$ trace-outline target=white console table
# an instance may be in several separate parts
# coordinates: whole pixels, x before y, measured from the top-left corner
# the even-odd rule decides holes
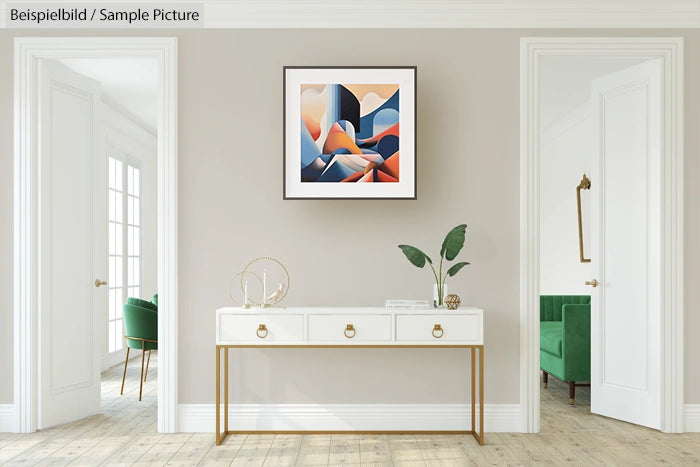
[[[398,310],[382,308],[305,307],[281,309],[269,308],[247,308],[219,308],[216,313],[216,444],[220,445],[226,435],[237,432],[228,430],[228,351],[232,348],[460,348],[471,349],[471,429],[467,431],[446,431],[429,433],[449,433],[472,434],[480,444],[484,444],[483,425],[483,363],[484,357],[483,334],[483,310],[475,308],[463,308],[453,311],[441,309],[409,310]],[[224,354],[223,433],[221,429],[221,350]],[[479,424],[476,429],[476,362],[478,352]],[[427,433],[419,431],[393,431],[390,433]]]

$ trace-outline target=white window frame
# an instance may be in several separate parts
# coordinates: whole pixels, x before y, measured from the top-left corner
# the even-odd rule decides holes
[[[134,287],[138,287],[139,291],[138,297],[148,301],[147,297],[142,297],[144,264],[143,259],[143,206],[142,173],[141,160],[137,157],[124,150],[113,145],[109,145],[107,154],[109,167],[111,158],[122,163],[122,215],[121,226],[122,248],[122,280],[120,288],[122,292],[119,304],[125,304],[127,297],[132,296],[129,291]],[[106,321],[107,327],[106,350],[108,355],[123,351],[124,347],[123,317],[116,319],[109,319],[109,307],[112,303],[108,304]],[[129,204],[128,200],[131,195],[128,190],[128,171],[129,167],[139,170],[139,193],[137,197],[139,208],[139,222],[138,226],[128,223]],[[114,321],[121,321],[122,329],[121,346],[117,349],[110,351],[109,346],[109,324]],[[139,258],[139,281],[137,286],[130,285],[128,281],[128,265],[130,256]],[[138,255],[129,255],[128,244],[129,240],[128,230],[130,226],[139,228],[138,245]],[[110,291],[116,288],[112,284],[110,275],[108,287]],[[107,186],[108,194],[113,189],[108,182]],[[113,221],[108,218],[108,228]],[[114,256],[108,250],[108,258]]]

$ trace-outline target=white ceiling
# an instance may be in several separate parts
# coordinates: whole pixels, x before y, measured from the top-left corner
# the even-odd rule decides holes
[[[60,62],[76,72],[100,82],[103,100],[108,104],[127,114],[155,134],[157,127],[158,86],[158,71],[155,59],[145,58],[106,58],[102,59],[64,59]]]
[[[587,103],[590,98],[590,86],[593,79],[612,73],[645,61],[645,58],[626,58],[612,57],[608,58],[592,57],[545,57],[540,60],[538,71],[539,81],[540,128],[543,131],[577,108]]]

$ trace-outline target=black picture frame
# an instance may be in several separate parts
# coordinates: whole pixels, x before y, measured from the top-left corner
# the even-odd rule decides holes
[[[283,66],[283,200],[335,199],[356,200],[364,199],[369,200],[385,199],[404,200],[417,200],[417,66]],[[301,117],[301,85],[314,85],[318,86],[326,84],[351,85],[369,84],[397,83],[396,100],[398,119],[396,126],[398,145],[398,150],[396,154],[400,175],[394,183],[377,183],[377,168],[369,169],[374,171],[375,183],[328,183],[303,181],[301,173],[303,166],[301,155],[301,125],[305,125]],[[380,110],[380,106],[372,112]]]

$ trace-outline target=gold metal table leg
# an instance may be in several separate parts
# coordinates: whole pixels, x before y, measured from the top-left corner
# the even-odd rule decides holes
[[[229,349],[224,347],[224,413],[224,436],[228,435],[229,427],[228,429],[229,407],[229,374],[229,364],[228,360],[229,354]]]
[[[484,346],[458,346],[470,348],[471,364],[471,431],[433,431],[427,432],[419,431],[316,431],[307,433],[335,433],[339,434],[348,433],[382,433],[387,434],[391,433],[400,434],[434,433],[449,434],[472,434],[480,445],[484,445]],[[216,446],[221,445],[226,436],[230,433],[293,433],[297,434],[307,432],[289,431],[228,431],[228,395],[229,391],[228,378],[228,352],[231,347],[248,347],[243,345],[238,346],[216,345]],[[221,431],[221,350],[225,351],[224,358],[224,430]],[[476,354],[479,350],[479,430],[476,429]]]
[[[475,353],[476,351],[474,347],[471,347],[471,386],[471,429],[474,434],[476,430],[476,420],[475,416],[476,408],[476,388],[475,384],[476,372],[476,367],[475,369],[476,362]]]
[[[480,445],[484,445],[484,348],[482,345],[479,349],[479,399],[480,411],[479,436],[478,440]]]
[[[220,350],[220,346],[217,345],[216,348],[216,445],[221,445],[220,420]]]
[[[484,445],[484,381],[483,377],[484,373],[483,365],[484,359],[484,345],[471,347],[471,433],[480,445]],[[479,384],[479,427],[477,431],[476,424],[476,419],[475,415],[476,403],[476,360],[475,356],[477,349],[479,353],[479,370],[478,374]]]

